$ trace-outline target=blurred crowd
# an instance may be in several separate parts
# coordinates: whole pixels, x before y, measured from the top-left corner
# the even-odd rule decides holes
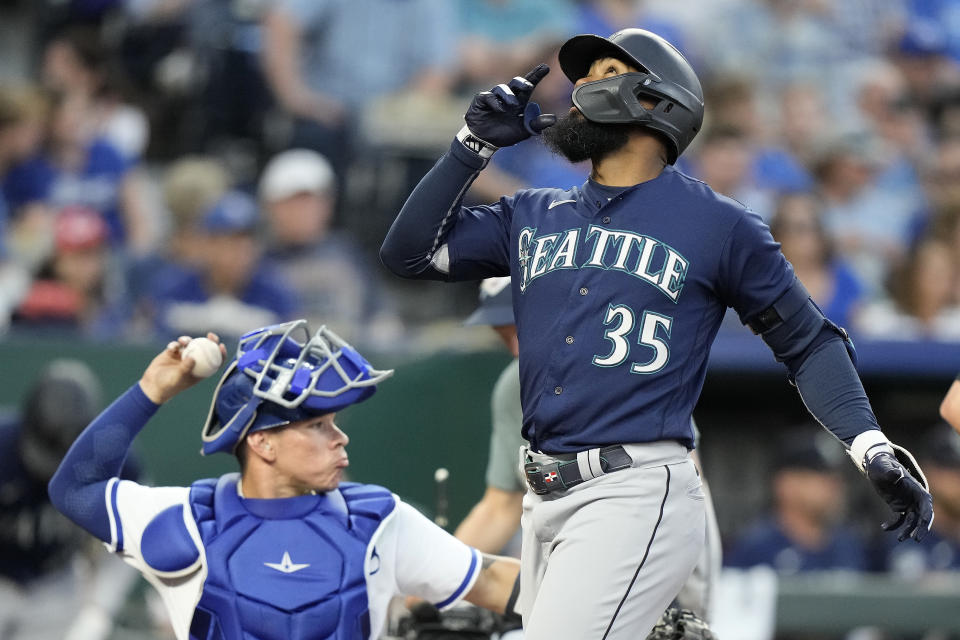
[[[919,544],[898,543],[896,537],[884,533],[874,524],[885,515],[874,510],[868,516],[861,512],[873,505],[858,491],[863,488],[841,444],[818,425],[812,423],[784,429],[774,440],[774,452],[766,466],[769,488],[766,508],[754,520],[726,533],[723,561],[725,566],[743,569],[763,564],[786,576],[818,571],[885,572],[911,582],[939,573],[960,571],[960,435],[944,421],[915,430],[915,453],[933,494],[936,517],[931,530]],[[865,530],[863,522],[872,525]]]
[[[304,316],[330,324],[346,338],[395,349],[432,324],[455,318],[472,302],[473,288],[437,296],[424,287],[416,297],[381,270],[375,251],[404,197],[461,126],[463,112],[472,94],[555,58],[559,44],[573,33],[609,34],[628,25],[649,28],[674,42],[694,64],[705,86],[705,128],[678,166],[749,206],[767,221],[797,273],[828,316],[860,337],[960,340],[960,29],[960,1],[946,0],[497,0],[5,0],[0,3],[0,255],[0,325],[9,332],[73,334],[94,339],[159,339],[213,328],[230,337],[250,326]],[[585,181],[587,167],[569,165],[535,141],[499,152],[467,196],[473,202],[488,201],[525,186],[572,186]],[[543,80],[535,96],[546,111],[569,108],[571,85],[556,71]]]
[[[610,34],[623,27],[647,27],[677,44],[699,73],[707,96],[704,128],[677,166],[762,215],[807,289],[828,316],[858,338],[960,340],[960,0],[155,0],[0,0],[0,333],[151,342],[214,330],[228,340],[251,327],[306,316],[315,328],[324,322],[350,341],[384,350],[416,349],[440,327],[457,326],[475,302],[475,287],[434,289],[420,282],[414,289],[384,273],[376,256],[380,242],[406,195],[455,135],[472,95],[547,61],[553,69],[533,94],[545,111],[565,111],[572,88],[555,63],[558,46],[573,33]],[[784,574],[823,569],[885,570],[909,577],[960,568],[960,436],[940,424],[923,435],[919,456],[937,502],[934,529],[923,545],[888,545],[845,526],[852,506],[844,494],[840,444],[801,433],[771,463],[769,511],[726,541],[726,563],[737,568],[766,564]],[[25,460],[5,465],[4,532],[39,532],[10,544],[0,577],[18,583],[26,573],[66,572],[67,559],[42,568],[22,549],[81,548],[47,513],[45,477]],[[519,188],[582,185],[589,167],[570,165],[534,140],[498,152],[466,196],[473,203],[492,201]],[[33,423],[19,415],[0,424],[11,453],[26,450]],[[743,331],[734,318],[725,331]]]

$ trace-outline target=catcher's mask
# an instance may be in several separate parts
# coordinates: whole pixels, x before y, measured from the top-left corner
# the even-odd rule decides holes
[[[240,338],[236,356],[227,368],[217,385],[202,433],[202,455],[221,451],[232,452],[248,433],[282,426],[302,420],[338,411],[350,405],[364,401],[375,392],[377,384],[393,374],[393,370],[377,370],[346,342],[324,326],[311,336],[306,320],[302,319],[251,331]]]

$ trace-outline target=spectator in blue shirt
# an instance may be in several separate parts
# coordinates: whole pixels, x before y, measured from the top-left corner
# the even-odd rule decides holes
[[[267,80],[280,107],[295,120],[290,146],[312,148],[327,157],[341,177],[348,164],[350,145],[363,109],[378,98],[412,88],[429,96],[447,96],[458,62],[450,52],[456,49],[456,6],[449,0],[279,0],[265,13],[262,52]]]
[[[136,333],[151,334],[155,323],[155,283],[170,282],[184,276],[185,270],[199,268],[205,248],[205,241],[200,229],[200,220],[228,190],[231,184],[231,178],[226,167],[216,158],[196,155],[183,157],[166,167],[161,184],[162,200],[169,215],[170,227],[158,251],[131,261],[127,272],[128,287],[134,298]]]
[[[522,74],[542,60],[546,52],[555,50],[557,45],[576,32],[574,6],[570,0],[458,0],[457,5],[459,20],[459,52],[462,63],[463,76],[470,87],[486,87],[497,82],[504,74]],[[608,33],[617,29],[595,32]]]
[[[824,203],[823,219],[828,232],[835,241],[838,252],[849,262],[870,296],[881,295],[891,266],[901,260],[907,252],[918,203],[902,200],[897,192],[879,180],[882,168],[876,148],[869,138],[855,135],[836,139],[826,146],[816,161],[814,168],[818,191]]]
[[[126,82],[119,70],[118,62],[111,57],[112,52],[105,45],[99,29],[89,26],[71,26],[59,32],[46,44],[43,54],[41,74],[46,87],[69,94],[79,94],[91,102],[91,126],[96,136],[106,141],[130,162],[141,159],[149,139],[149,124],[143,110],[129,102],[124,95]]]
[[[204,243],[198,266],[175,270],[163,270],[153,286],[157,328],[162,336],[199,335],[209,328],[222,336],[240,336],[252,326],[265,326],[287,320],[294,315],[297,307],[295,295],[285,280],[261,257],[263,249],[256,233],[260,213],[252,198],[238,191],[231,191],[222,197],[200,220],[198,232]]]
[[[819,93],[798,97],[804,90],[796,86],[784,89],[783,106],[796,110],[798,106],[800,113],[781,113],[775,126],[763,115],[764,95],[758,91],[755,81],[741,74],[731,73],[714,78],[706,88],[705,104],[710,105],[710,137],[705,130],[696,155],[691,158],[694,172],[703,162],[702,158],[711,138],[727,146],[739,142],[746,145],[748,168],[736,190],[729,194],[753,209],[767,220],[772,211],[771,204],[778,192],[808,190],[813,187],[813,179],[796,154],[792,138],[797,135],[803,137],[806,144],[815,144],[818,135],[824,134],[829,123],[823,123],[817,112]],[[815,133],[805,129],[812,108],[815,121],[820,123]],[[716,132],[723,132],[724,136],[717,136]],[[740,133],[738,142],[736,132]]]
[[[78,93],[54,93],[46,146],[43,152],[11,168],[4,183],[4,192],[14,216],[24,215],[21,209],[38,203],[45,204],[53,211],[69,205],[84,206],[100,213],[108,224],[112,246],[128,248],[135,253],[146,252],[153,243],[154,221],[150,219],[139,175],[127,160],[110,144],[94,135],[89,99]]]
[[[820,570],[866,570],[867,558],[864,543],[853,531],[842,525],[845,504],[844,485],[839,472],[845,457],[841,445],[828,434],[811,429],[790,433],[778,448],[779,456],[771,483],[773,490],[773,507],[771,513],[749,528],[724,555],[725,565],[742,568],[766,564],[783,575]]]
[[[36,262],[27,255],[38,253],[31,248],[41,242],[31,230],[26,228],[18,231],[11,223],[13,212],[7,192],[8,174],[13,167],[36,154],[43,140],[47,104],[39,90],[29,87],[0,87],[0,256],[5,257],[10,253],[19,260],[28,263]],[[49,227],[44,233],[49,237]]]
[[[840,326],[850,329],[854,313],[863,301],[864,288],[849,265],[834,252],[833,244],[824,227],[822,219],[822,205],[817,197],[808,193],[792,193],[781,196],[777,202],[770,227],[774,239],[781,243],[781,250],[792,265],[798,277],[827,317]]]

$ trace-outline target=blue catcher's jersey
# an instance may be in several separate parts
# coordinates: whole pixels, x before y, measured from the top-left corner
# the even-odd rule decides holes
[[[524,421],[523,432],[534,448],[551,453],[570,452],[608,444],[676,439],[693,448],[691,414],[703,384],[709,351],[728,305],[744,319],[766,309],[793,284],[794,274],[762,220],[739,204],[669,166],[656,179],[625,189],[611,189],[589,181],[580,188],[524,190],[491,205],[462,208],[446,240],[451,280],[463,280],[510,274],[519,339]]]

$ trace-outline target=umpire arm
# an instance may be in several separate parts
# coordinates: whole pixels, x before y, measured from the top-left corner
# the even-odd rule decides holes
[[[483,558],[481,571],[471,590],[467,593],[464,599],[475,605],[483,607],[500,614],[506,613],[508,603],[512,600],[513,590],[520,571],[520,562],[513,558],[483,554]]]
[[[484,553],[494,553],[502,550],[519,528],[524,492],[507,491],[488,485],[483,497],[471,510],[454,532],[454,536]]]

